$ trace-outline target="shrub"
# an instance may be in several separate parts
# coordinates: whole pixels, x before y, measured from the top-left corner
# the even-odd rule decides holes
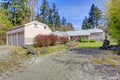
[[[57,37],[60,39],[57,41],[63,44],[65,44],[69,41],[68,37]]]
[[[41,35],[36,36],[34,40],[35,42],[35,46],[44,47],[50,46],[54,46],[56,43],[57,42],[64,44],[65,44],[69,41],[68,37],[58,37],[54,35],[43,35],[39,34]]]
[[[84,37],[81,36],[79,41],[82,42],[86,43],[87,42],[89,41],[82,38]]]
[[[89,41],[87,40],[82,40],[82,42],[86,43],[87,42]]]
[[[35,45],[40,47],[53,46],[54,46],[57,40],[57,37],[53,35],[43,35],[39,34],[41,35],[36,36],[34,40],[35,41]]]
[[[94,40],[89,40],[89,42],[97,42]]]
[[[83,38],[81,36],[79,41],[82,42],[83,40]]]

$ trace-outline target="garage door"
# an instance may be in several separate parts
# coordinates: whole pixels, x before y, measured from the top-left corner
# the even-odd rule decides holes
[[[16,34],[13,34],[12,37],[13,45],[16,46],[17,46],[17,43]]]
[[[18,46],[19,46],[23,47],[24,45],[24,32],[20,32],[19,34],[18,32]]]
[[[8,35],[8,45],[11,45],[11,35]]]

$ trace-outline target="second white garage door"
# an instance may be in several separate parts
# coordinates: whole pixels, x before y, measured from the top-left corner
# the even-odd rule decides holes
[[[19,34],[18,32],[18,46],[19,46],[23,47],[24,45],[24,32],[20,32]]]

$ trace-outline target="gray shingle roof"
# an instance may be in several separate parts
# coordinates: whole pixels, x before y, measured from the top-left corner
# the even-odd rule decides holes
[[[67,36],[67,33],[62,31],[56,31],[51,33],[54,35],[59,36]]]
[[[103,32],[103,30],[99,29],[87,29],[89,30],[84,30],[72,31],[67,31],[66,33],[70,36],[84,36],[87,35],[85,36],[90,35],[90,33]]]

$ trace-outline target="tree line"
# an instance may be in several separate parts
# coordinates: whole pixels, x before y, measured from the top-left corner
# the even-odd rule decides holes
[[[12,25],[16,26],[27,23],[34,20],[37,20],[48,25],[49,25],[50,28],[55,31],[55,30],[59,30],[63,31],[72,30],[74,29],[72,23],[68,22],[67,21],[63,16],[62,20],[59,14],[58,10],[55,3],[52,3],[52,6],[50,6],[48,1],[46,0],[42,0],[42,4],[38,6],[37,6],[38,0],[2,0],[0,8],[0,13],[3,9],[6,13],[6,15],[12,24]],[[39,10],[37,11],[35,11],[36,7],[40,7],[39,8]]]
[[[49,25],[50,28],[54,31],[58,30],[63,31],[74,30],[72,23],[68,22],[67,21],[64,17],[62,19],[61,16],[59,14],[58,10],[55,3],[54,4],[53,2],[51,7],[49,3],[47,0],[42,0],[42,4],[38,6],[37,6],[38,0],[1,0],[0,3],[0,40],[1,38],[4,42],[5,40],[6,31],[7,31],[14,27],[27,23],[32,21],[37,20],[48,25]],[[40,7],[38,8],[40,9],[36,11],[36,7]]]
[[[43,0],[42,5],[41,5],[39,10],[37,14],[36,20],[37,20],[43,23],[48,24],[50,28],[54,31],[56,30],[65,31],[74,30],[72,23],[68,22],[67,21],[64,16],[62,19],[59,14],[59,12],[57,8],[55,3],[52,3],[52,6],[50,6],[48,1],[47,0]]]
[[[98,7],[93,4],[92,5],[90,9],[88,17],[86,15],[82,23],[82,29],[91,29],[98,28],[99,24],[100,26],[100,21],[102,18],[102,12]]]
[[[88,29],[99,28],[99,27],[101,24],[101,22],[105,22],[104,23],[103,29],[107,30],[107,33],[115,39],[118,45],[120,45],[120,0],[105,0],[106,2],[106,11],[105,11],[103,16],[102,11],[93,4],[92,5],[89,12],[89,16],[84,18],[82,25],[82,29]]]

